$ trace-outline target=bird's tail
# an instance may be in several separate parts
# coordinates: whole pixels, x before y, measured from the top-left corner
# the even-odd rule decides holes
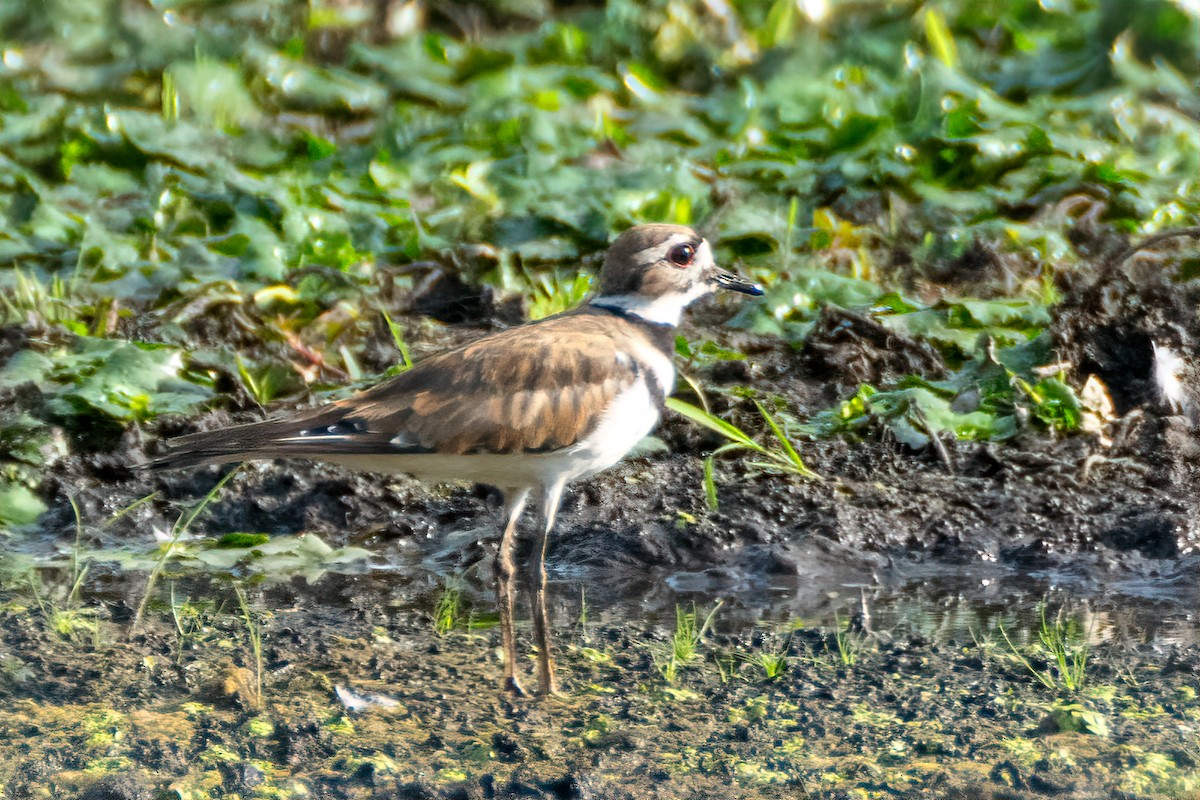
[[[165,444],[166,451],[143,466],[152,469],[181,469],[206,464],[220,464],[255,459],[291,458],[321,460],[340,456],[390,454],[421,454],[431,452],[427,447],[399,443],[394,432],[372,431],[353,421],[345,421],[341,410],[334,406],[327,406],[301,416],[253,423],[190,434],[168,440]]]
[[[166,470],[187,468],[207,464],[222,464],[258,458],[284,457],[291,454],[286,444],[288,440],[299,435],[307,424],[307,420],[270,420],[193,433],[167,440],[164,452],[144,465],[147,469]]]
[[[181,469],[207,464],[221,464],[241,461],[257,457],[253,448],[240,433],[247,433],[264,422],[226,429],[197,432],[165,441],[165,451],[141,466],[146,469],[159,470]]]

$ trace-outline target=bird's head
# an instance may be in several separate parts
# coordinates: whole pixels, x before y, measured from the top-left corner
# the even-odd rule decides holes
[[[599,292],[591,304],[618,309],[658,324],[678,325],[685,307],[698,298],[718,290],[728,290],[754,296],[762,295],[764,291],[755,284],[717,266],[709,243],[695,231],[685,226],[665,224],[648,224],[634,227],[622,233],[607,250],[600,278]]]

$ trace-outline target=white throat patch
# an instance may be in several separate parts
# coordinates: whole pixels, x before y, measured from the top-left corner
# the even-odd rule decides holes
[[[708,294],[713,290],[705,283],[697,283],[685,292],[671,293],[654,297],[632,294],[600,296],[590,301],[592,305],[620,310],[654,324],[676,326],[680,324],[684,309],[697,299]]]

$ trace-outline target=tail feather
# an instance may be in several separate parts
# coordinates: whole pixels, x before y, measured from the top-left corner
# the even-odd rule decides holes
[[[139,466],[144,469],[156,470],[172,470],[189,468],[209,464],[220,464],[243,461],[257,457],[252,454],[225,450],[209,449],[195,449],[186,451],[168,452],[151,460]]]
[[[151,469],[181,469],[207,464],[221,464],[255,459],[296,458],[318,460],[338,455],[423,454],[433,451],[422,446],[406,443],[394,433],[371,431],[337,424],[340,413],[327,419],[323,413],[298,418],[271,420],[181,436],[166,442],[167,451],[144,466]]]
[[[192,433],[165,441],[166,451],[145,466],[154,469],[180,469],[209,463],[220,464],[259,458],[275,457],[269,453],[278,442],[304,433],[320,415],[306,414],[299,417],[275,419]]]

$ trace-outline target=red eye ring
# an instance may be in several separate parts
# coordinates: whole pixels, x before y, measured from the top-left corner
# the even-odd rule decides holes
[[[695,255],[695,248],[689,244],[682,244],[672,247],[667,256],[669,261],[675,265],[681,267],[686,267],[691,265]]]

